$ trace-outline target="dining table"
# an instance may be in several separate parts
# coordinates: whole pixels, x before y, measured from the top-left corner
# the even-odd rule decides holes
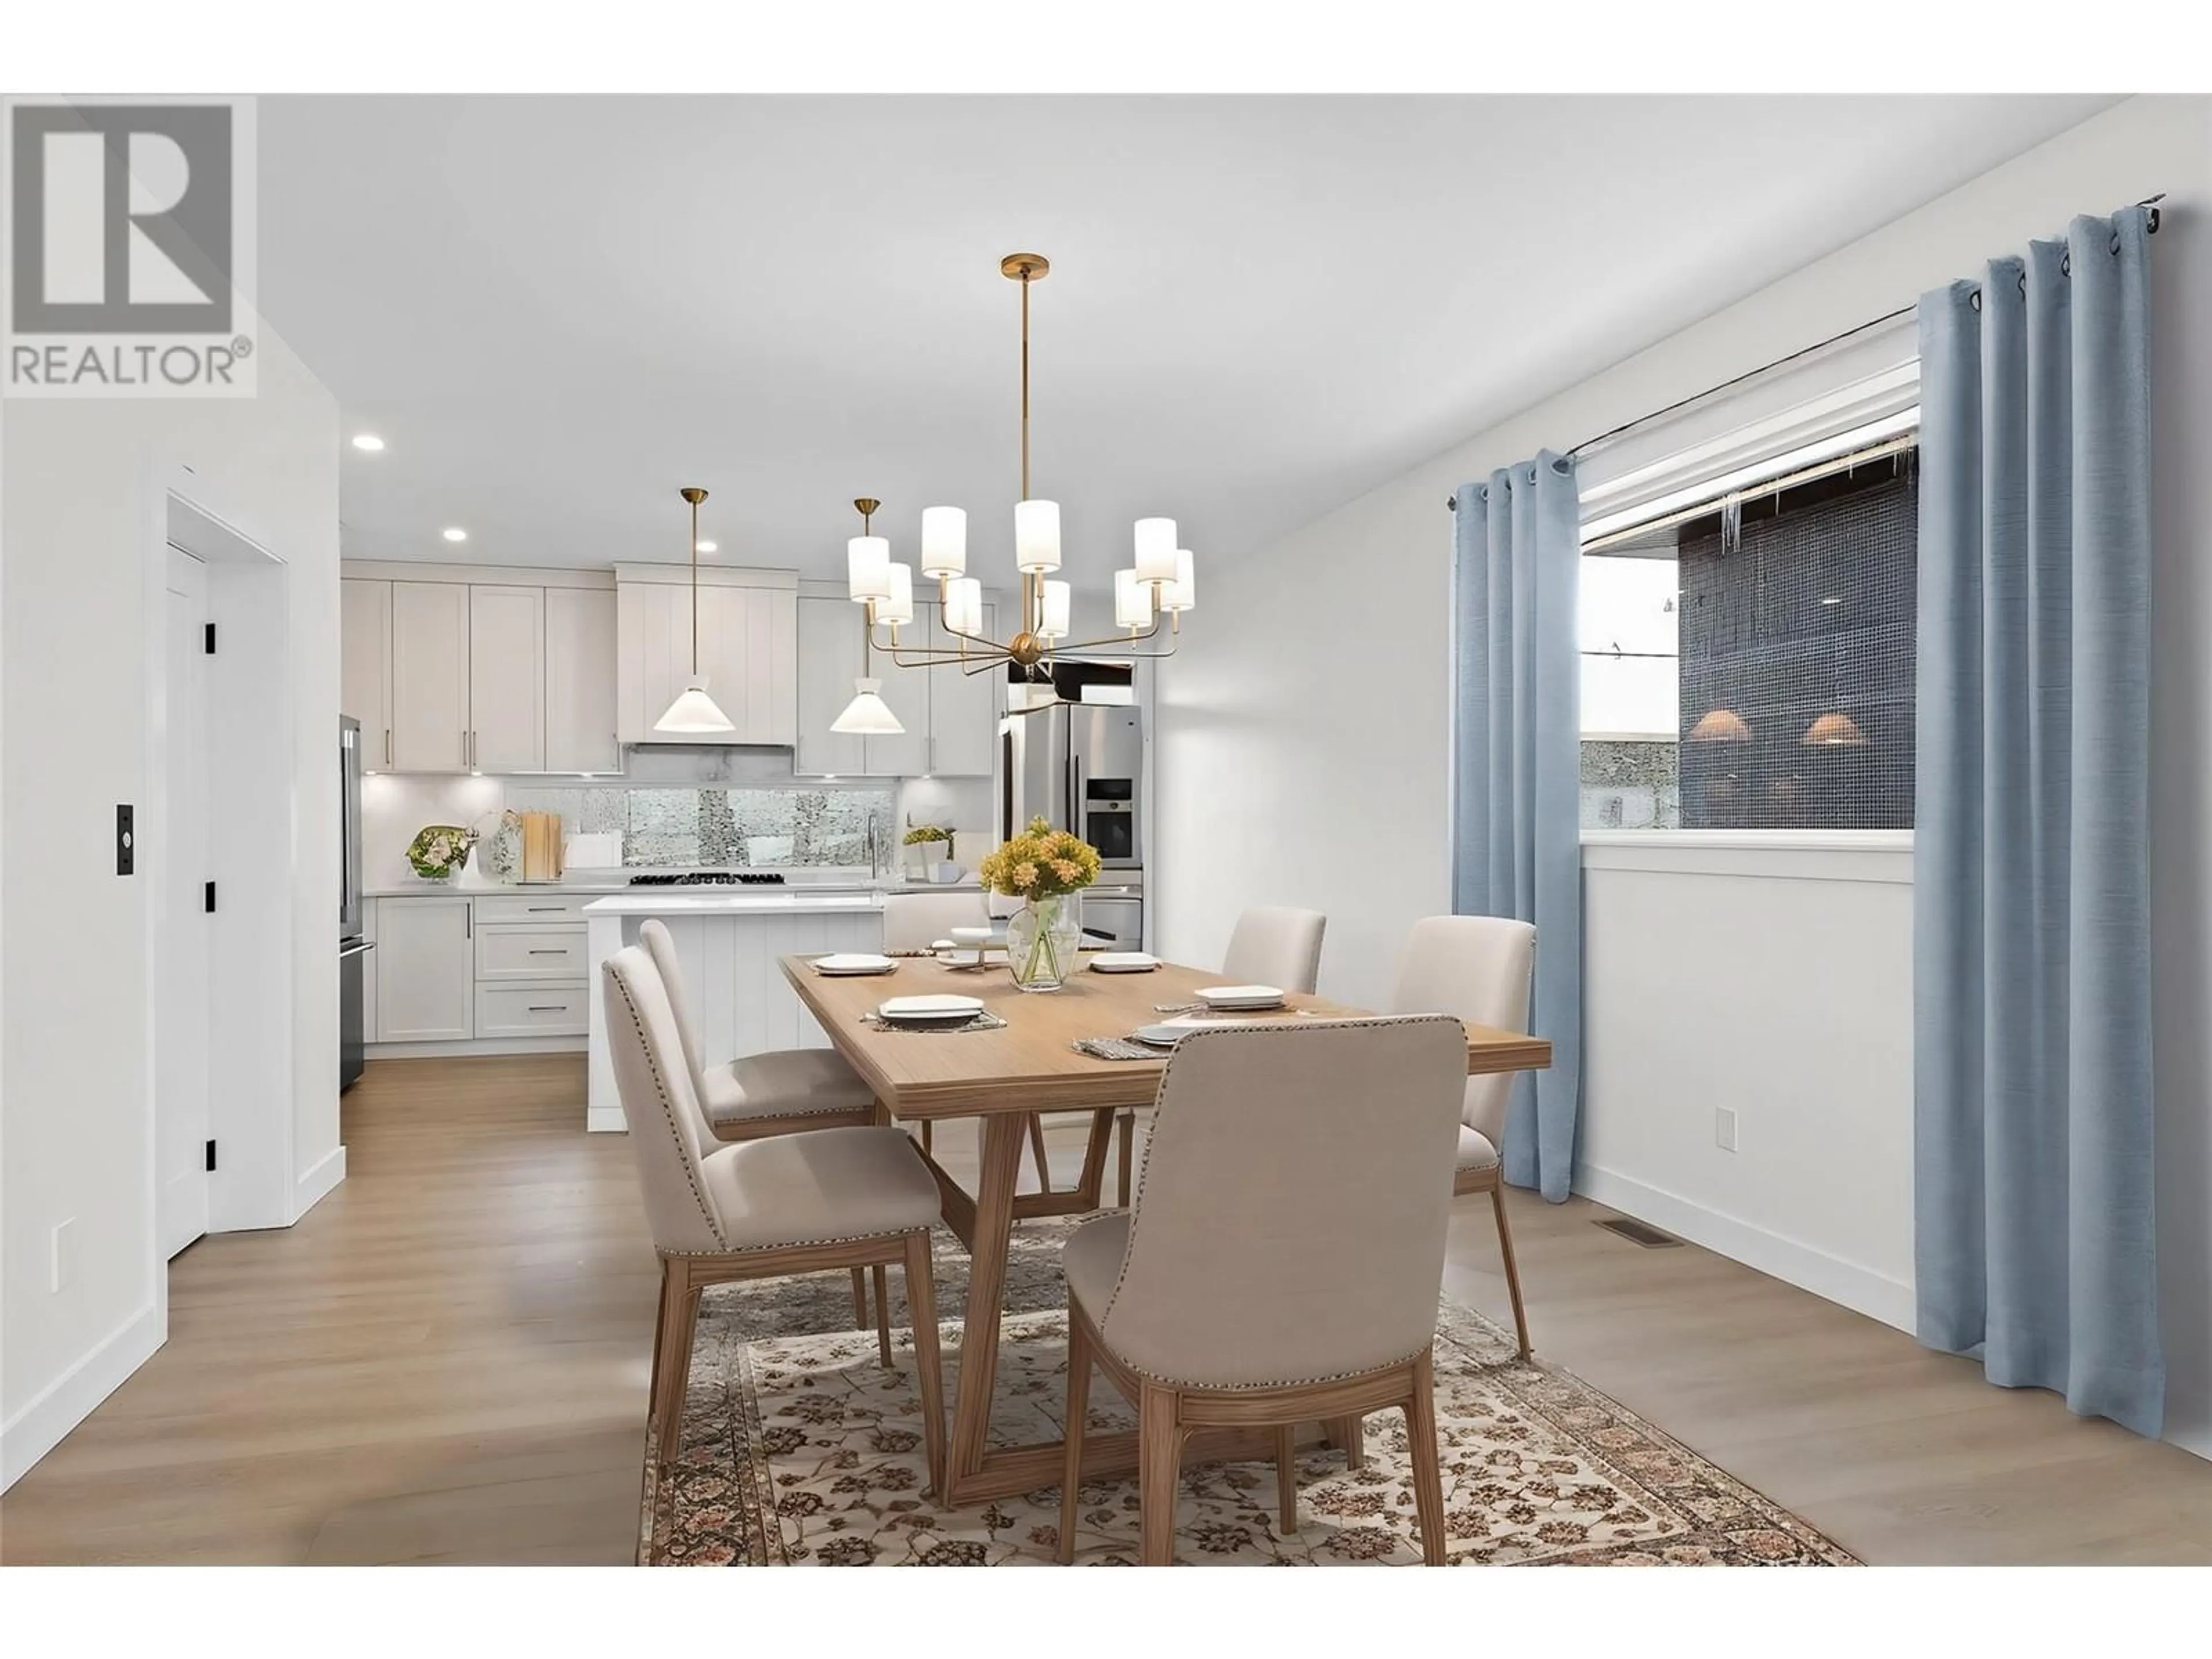
[[[965,967],[929,957],[902,957],[891,973],[851,976],[817,972],[811,956],[782,956],[781,969],[835,1048],[869,1084],[885,1121],[920,1125],[969,1118],[981,1121],[981,1158],[974,1191],[967,1190],[928,1151],[915,1146],[939,1188],[944,1220],[969,1254],[970,1275],[963,1328],[944,1504],[957,1508],[1060,1484],[1065,1444],[1058,1440],[1008,1448],[988,1443],[1010,1241],[1018,1221],[1097,1210],[1115,1115],[1154,1102],[1170,1051],[1137,1060],[1096,1059],[1074,1047],[1078,1040],[1122,1036],[1167,1018],[1160,1010],[1196,1004],[1198,988],[1222,983],[1219,971],[1164,963],[1148,973],[1102,972],[1080,964],[1055,992],[1024,992],[1003,967]],[[1022,1151],[1042,1114],[1090,1113],[1085,1166],[1073,1186],[1058,1189],[1041,1166],[1036,1190],[1020,1190]],[[1004,1024],[942,1031],[889,1026],[874,1018],[878,1006],[894,995],[969,994]],[[1550,1044],[1539,1037],[1467,1025],[1469,1074],[1540,1069],[1550,1064]],[[1087,1437],[1085,1476],[1109,1479],[1136,1471],[1136,1436],[1133,1431]],[[1368,1011],[1293,992],[1279,1011],[1224,1017],[1236,1020],[1362,1018]],[[1272,1441],[1243,1447],[1228,1432],[1218,1445],[1194,1437],[1191,1459],[1273,1455]]]

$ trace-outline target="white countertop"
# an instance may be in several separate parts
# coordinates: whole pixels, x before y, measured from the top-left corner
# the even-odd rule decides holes
[[[855,892],[763,889],[707,890],[644,889],[597,899],[584,907],[586,916],[789,915],[798,913],[859,913],[880,911],[885,894],[879,890]]]
[[[742,894],[748,896],[823,894],[949,892],[981,890],[973,877],[955,884],[936,884],[889,878],[873,880],[864,875],[792,875],[783,885],[632,886],[629,871],[578,872],[553,883],[508,884],[482,882],[408,880],[364,889],[364,896],[370,898],[443,896],[561,895],[703,895]]]

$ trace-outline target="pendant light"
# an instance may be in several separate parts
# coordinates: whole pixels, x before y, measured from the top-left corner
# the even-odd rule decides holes
[[[889,624],[895,645],[899,626],[914,621],[910,568],[890,562],[888,539],[872,535],[872,515],[881,505],[875,498],[856,498],[853,504],[863,517],[863,535],[848,540],[848,568],[851,596],[863,605],[863,669],[855,681],[855,696],[831,724],[831,732],[846,735],[891,736],[904,734],[904,727],[880,696],[881,682],[871,673],[872,635],[878,621]]]
[[[654,724],[655,732],[683,735],[714,735],[732,732],[735,727],[707,693],[708,680],[698,670],[698,507],[708,494],[704,489],[686,486],[679,492],[690,508],[691,622],[691,676],[685,689]]]

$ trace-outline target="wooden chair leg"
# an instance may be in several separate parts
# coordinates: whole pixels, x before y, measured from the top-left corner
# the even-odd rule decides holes
[[[866,1329],[869,1322],[869,1313],[866,1269],[855,1267],[850,1270],[854,1315],[854,1326],[856,1329]]]
[[[1030,1146],[1037,1170],[1040,1191],[1048,1194],[1053,1191],[1052,1179],[1048,1159],[1041,1114],[1031,1113],[1028,1117],[1028,1130]]]
[[[1139,1407],[1139,1445],[1140,1565],[1173,1565],[1176,1513],[1181,1458],[1186,1431],[1178,1425],[1176,1398],[1173,1389],[1142,1386]]]
[[[1118,1125],[1118,1202],[1121,1208],[1128,1208],[1132,1201],[1133,1171],[1133,1145],[1134,1112],[1124,1112],[1120,1116]]]
[[[1060,1511],[1057,1545],[1057,1559],[1062,1565],[1073,1564],[1077,1528],[1085,1431],[1091,1362],[1090,1346],[1079,1316],[1071,1308],[1068,1321],[1068,1371],[1064,1432],[1065,1446]]]
[[[1356,1416],[1328,1419],[1325,1426],[1329,1440],[1346,1453],[1347,1470],[1357,1470],[1364,1464],[1363,1420]]]
[[[1279,1504],[1281,1536],[1287,1537],[1298,1531],[1297,1474],[1296,1429],[1294,1425],[1285,1425],[1276,1430],[1275,1460],[1279,1489]]]
[[[1415,1362],[1413,1390],[1405,1407],[1409,1437],[1417,1519],[1425,1565],[1446,1565],[1445,1517],[1437,1427],[1433,1407],[1432,1353],[1425,1351]]]
[[[665,1462],[678,1450],[700,1290],[692,1283],[688,1263],[682,1257],[665,1257],[655,1369],[650,1392],[650,1411],[659,1461]]]
[[[947,1491],[946,1438],[939,1340],[934,1299],[931,1242],[927,1232],[916,1232],[908,1237],[903,1269],[924,1420],[924,1443],[933,1497],[942,1505]]]
[[[886,1266],[878,1263],[872,1268],[880,1360],[886,1370],[894,1369],[894,1363],[891,1342]]]
[[[1526,1361],[1531,1355],[1529,1334],[1505,1204],[1503,1180],[1496,1180],[1491,1189],[1503,1263],[1515,1320],[1518,1343],[1518,1358]]]

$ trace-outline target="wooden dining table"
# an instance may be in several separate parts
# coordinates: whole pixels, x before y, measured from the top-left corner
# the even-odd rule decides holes
[[[869,1083],[888,1121],[925,1124],[967,1117],[981,1120],[982,1153],[972,1194],[918,1146],[941,1192],[944,1219],[970,1254],[970,1278],[963,1329],[945,1503],[957,1508],[1060,1483],[1063,1442],[995,1448],[988,1443],[1010,1239],[1016,1221],[1097,1210],[1115,1115],[1153,1102],[1167,1057],[1107,1061],[1074,1048],[1076,1039],[1124,1036],[1166,1018],[1156,1006],[1193,1003],[1196,987],[1220,983],[1219,972],[1165,963],[1152,973],[1107,974],[1079,968],[1054,994],[1021,992],[1003,967],[959,969],[929,957],[904,957],[891,975],[834,976],[816,973],[809,956],[781,957],[782,971],[836,1048]],[[1091,1113],[1084,1170],[1073,1187],[1056,1189],[1040,1167],[1040,1190],[1019,1191],[1022,1150],[1040,1114]],[[1006,1023],[1000,1028],[948,1032],[886,1028],[868,1018],[887,997],[927,994],[971,994]],[[1467,1028],[1469,1074],[1540,1069],[1551,1061],[1547,1041],[1472,1025]],[[1103,1479],[1136,1470],[1135,1435],[1091,1435],[1085,1449],[1085,1474]],[[1237,1018],[1357,1018],[1368,1012],[1295,993],[1281,1014]],[[1193,1461],[1242,1455],[1243,1448],[1193,1440]],[[1272,1457],[1272,1443],[1255,1443],[1249,1455]]]

